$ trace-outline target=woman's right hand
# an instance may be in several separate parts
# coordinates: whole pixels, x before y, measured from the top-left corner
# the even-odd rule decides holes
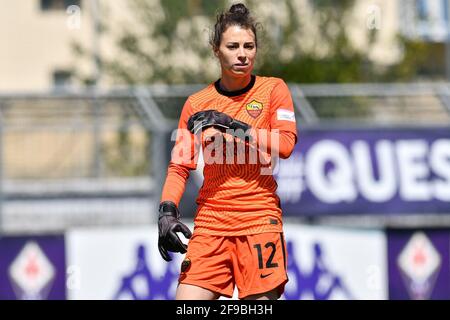
[[[172,260],[168,252],[179,252],[183,254],[187,252],[187,247],[180,239],[176,233],[181,231],[186,238],[191,238],[192,234],[188,227],[179,220],[180,216],[178,208],[173,202],[166,201],[161,203],[159,207],[158,228],[159,232],[158,243],[158,248],[162,258],[168,262]]]

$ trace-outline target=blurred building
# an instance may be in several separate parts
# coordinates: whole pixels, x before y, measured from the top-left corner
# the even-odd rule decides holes
[[[102,41],[97,33],[95,16],[107,15],[110,20],[116,19],[117,23],[111,23],[112,28],[119,27],[121,19],[126,17],[126,0],[105,1],[79,0],[44,0],[16,1],[0,0],[0,39],[4,39],[0,45],[0,90],[4,91],[45,90],[57,87],[76,84],[74,77],[75,72],[92,75],[94,78],[97,71],[94,59],[79,59],[74,51],[73,44],[80,44],[91,54],[109,51],[111,46],[106,41]]]

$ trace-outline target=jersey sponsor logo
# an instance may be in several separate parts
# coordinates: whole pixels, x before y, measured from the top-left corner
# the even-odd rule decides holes
[[[248,113],[251,117],[256,118],[262,113],[263,108],[263,104],[255,100],[253,100],[248,104],[246,105],[246,109]]]

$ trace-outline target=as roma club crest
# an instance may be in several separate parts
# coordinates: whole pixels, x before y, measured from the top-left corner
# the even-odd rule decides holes
[[[260,115],[263,109],[263,104],[255,100],[254,100],[245,106],[248,113],[251,117],[256,118]]]

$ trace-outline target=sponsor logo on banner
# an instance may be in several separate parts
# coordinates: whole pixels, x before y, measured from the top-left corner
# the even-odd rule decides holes
[[[173,294],[169,291],[172,283],[178,279],[178,274],[172,271],[172,268],[167,267],[162,277],[155,277],[152,273],[149,262],[147,259],[146,246],[143,244],[139,244],[136,250],[135,261],[135,267],[127,274],[122,277],[118,292],[114,295],[113,299],[128,300],[145,300],[164,299],[169,300],[174,298]]]
[[[412,299],[428,299],[433,291],[437,276],[439,272],[441,264],[441,256],[427,236],[422,232],[418,232],[413,235],[400,254],[397,261],[398,266],[402,273],[403,279],[409,294]]]
[[[378,300],[387,298],[387,257],[386,235],[380,231],[357,231],[349,229],[288,225],[284,225],[288,260],[287,269],[289,280],[285,287],[284,298],[289,300],[293,299],[338,300],[358,299]]]
[[[42,250],[36,242],[31,241],[26,243],[23,248],[9,267],[9,275],[13,288],[18,299],[26,299],[39,300],[47,298],[55,277],[55,268]]]
[[[291,241],[287,241],[288,259],[288,274],[291,281],[295,281],[294,285],[289,285],[295,289],[285,291],[284,298],[291,300],[303,300],[307,299],[320,300],[328,300],[333,296],[340,295],[345,299],[352,299],[352,295],[345,284],[342,277],[337,273],[332,270],[332,267],[327,265],[326,260],[326,255],[320,243],[315,243],[312,248],[314,261],[313,264],[313,268],[308,272],[302,272],[301,270],[298,258],[294,253],[293,247],[296,245]]]
[[[158,240],[158,231],[156,227],[143,227],[145,228],[88,230],[72,230],[67,234],[68,252],[68,264],[79,269],[77,285],[68,289],[69,299],[74,300],[170,300],[174,299],[183,256],[179,254],[171,254],[173,261],[167,262],[162,259],[157,246]]]

